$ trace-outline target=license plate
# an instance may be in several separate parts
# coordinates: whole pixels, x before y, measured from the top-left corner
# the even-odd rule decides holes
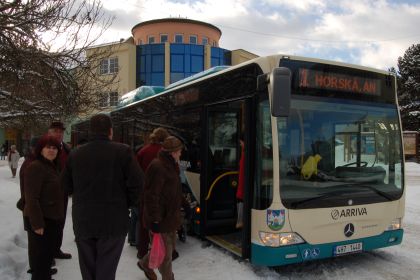
[[[335,256],[359,252],[363,250],[362,242],[358,242],[360,243],[355,243],[343,245],[337,246],[334,249],[334,254]]]

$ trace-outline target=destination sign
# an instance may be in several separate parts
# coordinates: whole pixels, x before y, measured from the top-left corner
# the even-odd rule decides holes
[[[379,96],[381,92],[381,84],[379,79],[364,78],[364,77],[348,75],[344,74],[340,74],[332,72],[327,72],[307,69],[305,68],[299,68],[299,88],[317,89],[332,90],[336,91],[349,92],[361,94],[374,95]]]

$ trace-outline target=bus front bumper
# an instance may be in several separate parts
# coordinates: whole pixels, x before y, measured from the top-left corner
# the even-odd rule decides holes
[[[256,265],[273,266],[278,266],[326,258],[334,257],[348,254],[362,252],[400,244],[403,238],[403,229],[397,229],[399,230],[386,231],[380,235],[364,238],[346,241],[322,244],[313,245],[306,243],[295,245],[279,247],[267,247],[251,243],[251,262]]]

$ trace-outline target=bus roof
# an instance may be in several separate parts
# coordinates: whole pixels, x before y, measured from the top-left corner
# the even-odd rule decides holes
[[[393,75],[390,72],[382,70],[364,66],[341,62],[329,60],[308,57],[280,54],[262,57],[258,57],[244,62],[234,66],[219,66],[213,67],[171,84],[165,88],[156,90],[155,94],[147,96],[141,99],[134,100],[131,102],[113,110],[109,111],[109,113],[116,112],[128,108],[146,100],[157,97],[163,94],[169,93],[176,90],[215,76],[221,75],[227,72],[232,71],[253,63],[256,63],[261,66],[263,72],[268,73],[272,69],[278,66],[281,59],[286,59],[333,65],[352,68],[361,70],[374,72],[386,75]],[[133,91],[139,90],[137,89]]]
[[[361,70],[374,72],[387,75],[391,73],[390,72],[385,70],[378,69],[370,67],[354,64],[342,62],[330,60],[321,59],[308,57],[299,56],[283,55],[278,55],[279,59],[284,58],[288,58],[291,60],[297,60],[310,62],[326,64],[347,67]]]

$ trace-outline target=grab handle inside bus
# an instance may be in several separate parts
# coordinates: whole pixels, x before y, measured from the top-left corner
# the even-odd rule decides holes
[[[271,110],[271,114],[275,117],[285,117],[289,116],[290,111],[291,93],[291,72],[289,68],[283,67],[277,67],[273,69],[270,75],[269,81],[269,85],[271,89],[272,99]]]

